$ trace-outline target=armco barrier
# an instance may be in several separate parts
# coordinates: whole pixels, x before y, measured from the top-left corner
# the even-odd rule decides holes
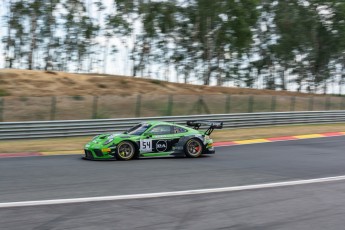
[[[224,114],[204,115],[182,116],[156,117],[133,118],[125,119],[110,119],[88,120],[75,120],[53,121],[16,122],[0,122],[0,140],[21,139],[53,137],[60,137],[83,136],[94,135],[106,132],[116,132],[123,131],[140,122],[148,120],[165,121],[173,122],[179,124],[185,124],[186,120],[201,120],[224,121],[224,128],[235,128],[257,126],[264,126],[290,124],[317,123],[330,123],[345,122],[345,110],[338,111],[289,112],[261,113]]]

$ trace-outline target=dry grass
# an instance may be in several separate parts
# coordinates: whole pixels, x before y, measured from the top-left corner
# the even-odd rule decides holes
[[[273,127],[249,128],[243,129],[221,130],[217,130],[212,134],[212,138],[216,141],[229,141],[272,137],[298,135],[331,132],[345,132],[345,122],[340,124],[305,125],[277,126]],[[0,153],[30,152],[59,151],[82,150],[85,143],[89,141],[92,137],[73,137],[71,138],[53,138],[45,139],[23,140],[4,141],[0,141]]]
[[[55,72],[35,71],[11,69],[0,69],[0,88],[4,96],[56,96],[93,95],[109,95],[128,96],[140,94],[157,95],[165,95],[169,94],[178,95],[222,94],[251,95],[270,95],[293,96],[307,97],[311,94],[293,92],[266,90],[247,89],[243,88],[225,87],[216,87],[196,85],[187,84],[173,83],[151,79],[127,77],[126,76],[91,74],[73,74],[61,72]]]
[[[57,138],[37,139],[15,140],[4,141],[0,141],[0,153],[7,153],[28,152],[34,152],[57,151],[80,150],[82,150],[85,143],[89,141],[93,137],[69,137],[65,138]]]

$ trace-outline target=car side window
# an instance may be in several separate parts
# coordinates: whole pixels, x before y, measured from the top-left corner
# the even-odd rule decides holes
[[[151,133],[154,135],[164,135],[171,134],[171,126],[167,125],[159,125],[154,127],[153,127],[150,132]]]
[[[183,133],[187,132],[187,130],[181,127],[175,126],[174,127],[174,132],[175,134],[179,133]]]

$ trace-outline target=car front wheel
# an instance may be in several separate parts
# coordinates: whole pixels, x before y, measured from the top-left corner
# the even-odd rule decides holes
[[[118,160],[131,160],[135,155],[135,149],[134,144],[128,141],[123,141],[119,143],[117,147],[117,151],[115,157]]]

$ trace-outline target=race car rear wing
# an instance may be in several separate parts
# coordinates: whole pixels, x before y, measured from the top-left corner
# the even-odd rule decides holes
[[[209,126],[207,130],[205,131],[205,135],[210,135],[214,130],[215,129],[222,129],[223,127],[223,122],[205,121],[187,121],[187,126],[190,126],[197,130],[203,125]]]

